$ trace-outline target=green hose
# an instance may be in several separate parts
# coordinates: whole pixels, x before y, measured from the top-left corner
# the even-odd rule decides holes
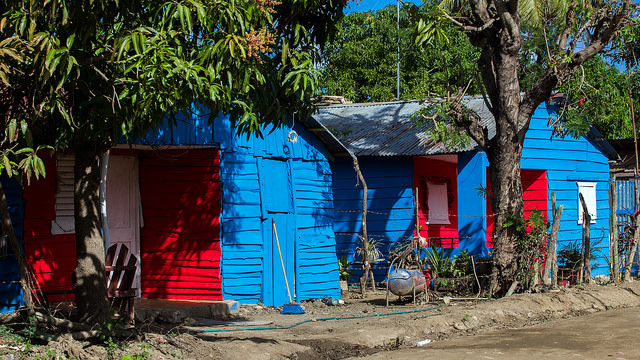
[[[338,320],[355,319],[372,317],[396,315],[403,314],[420,312],[434,310],[440,307],[438,304],[434,304],[435,306],[429,308],[412,310],[395,312],[387,313],[362,315],[356,316],[334,317],[321,318],[313,319],[309,319],[295,323],[291,325],[281,326],[259,327],[244,328],[222,329],[193,330],[190,330],[189,333],[194,334],[210,332],[229,332],[234,331],[257,330],[273,330],[288,329],[308,322],[319,321]]]

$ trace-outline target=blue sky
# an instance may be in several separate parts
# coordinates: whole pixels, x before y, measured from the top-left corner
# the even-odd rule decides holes
[[[397,4],[396,0],[360,0],[358,6],[355,1],[350,1],[350,9],[347,9],[347,12],[354,12],[372,10],[377,10],[383,8],[389,4]]]

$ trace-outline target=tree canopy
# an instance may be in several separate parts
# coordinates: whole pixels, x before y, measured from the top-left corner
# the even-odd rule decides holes
[[[459,74],[471,71],[479,53],[469,44],[461,33],[452,28],[445,29],[446,41],[424,48],[416,45],[413,39],[414,27],[411,20],[413,15],[405,7],[401,8],[398,36],[397,10],[395,6],[390,5],[378,11],[358,12],[349,14],[337,23],[336,37],[320,52],[320,65],[321,73],[319,90],[324,94],[343,96],[354,102],[392,101],[397,97],[397,76],[398,47],[400,51],[400,100],[416,99],[442,93],[445,87],[443,79],[448,76],[452,82],[465,81]],[[434,4],[427,4],[412,11],[427,12],[434,10]],[[452,73],[444,75],[447,68]]]
[[[73,278],[78,308],[84,320],[99,320],[106,315],[106,291],[104,279],[104,250],[101,237],[98,198],[101,154],[123,137],[156,128],[166,116],[171,124],[177,111],[189,114],[195,107],[209,110],[211,120],[221,112],[228,114],[241,131],[258,133],[265,124],[278,124],[296,110],[303,116],[311,114],[312,108],[309,98],[316,90],[317,76],[309,51],[331,35],[335,21],[340,18],[347,0],[179,0],[175,1],[61,0],[7,0],[0,5],[0,78],[5,86],[0,102],[5,129],[13,122],[27,124],[37,141],[75,150],[75,213],[77,265]],[[98,317],[91,316],[97,307],[102,310]]]

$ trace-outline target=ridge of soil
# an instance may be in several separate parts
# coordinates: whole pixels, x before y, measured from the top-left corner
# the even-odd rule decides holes
[[[367,292],[363,297],[356,288],[343,295],[344,305],[328,306],[318,299],[301,303],[307,313],[296,315],[282,315],[279,308],[243,304],[234,319],[253,321],[254,326],[238,324],[215,325],[202,323],[198,326],[198,319],[186,319],[180,324],[167,324],[147,323],[137,325],[142,334],[141,339],[122,341],[110,347],[102,343],[76,341],[68,338],[32,348],[29,353],[0,348],[0,358],[33,358],[53,353],[60,357],[81,359],[119,359],[126,354],[132,360],[137,355],[141,359],[224,359],[237,360],[272,359],[293,359],[306,360],[355,358],[393,349],[416,346],[417,342],[423,340],[439,341],[451,338],[477,334],[498,329],[525,327],[553,320],[620,308],[640,306],[640,281],[616,285],[594,285],[536,293],[518,294],[495,300],[452,300],[447,306],[441,301],[416,306],[410,301],[392,301],[390,307],[385,307],[385,291]],[[264,328],[256,330],[211,332],[207,330],[246,328]],[[274,328],[299,324],[286,329]]]

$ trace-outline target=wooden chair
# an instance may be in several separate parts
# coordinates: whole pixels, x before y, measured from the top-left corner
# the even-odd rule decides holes
[[[136,270],[137,259],[134,254],[129,254],[129,250],[127,246],[123,244],[114,244],[109,247],[105,259],[105,266],[107,289],[107,295],[112,308],[116,317],[122,317],[126,316],[132,323],[134,319],[134,304],[137,289],[132,288]],[[42,300],[42,305],[48,309],[49,303],[48,297],[55,295],[68,295],[73,294],[73,290],[56,290],[54,291],[43,291],[40,296]]]
[[[134,254],[128,254],[129,250],[127,246],[123,244],[114,244],[108,248],[105,260],[105,267],[107,286],[107,295],[115,315],[122,317],[126,315],[132,322],[134,319],[134,304],[137,289],[132,288],[136,270],[137,259]],[[117,251],[118,246],[121,248]]]

